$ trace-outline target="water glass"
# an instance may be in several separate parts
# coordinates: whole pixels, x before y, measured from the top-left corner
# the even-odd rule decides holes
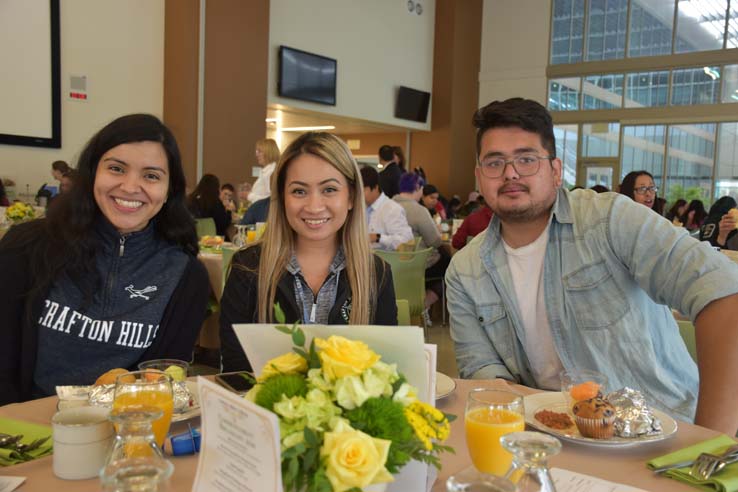
[[[513,455],[513,462],[505,477],[517,485],[517,492],[555,492],[555,488],[547,466],[547,459],[551,456],[558,454],[561,448],[561,444],[559,440],[552,436],[537,432],[524,431],[507,434],[501,438],[501,445]]]
[[[491,475],[480,472],[473,467],[469,467],[450,477],[446,483],[446,488],[447,492],[517,492],[516,488],[512,482],[505,478]]]

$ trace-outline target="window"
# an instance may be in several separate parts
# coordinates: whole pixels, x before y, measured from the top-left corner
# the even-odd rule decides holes
[[[729,65],[724,67],[723,72],[723,93],[721,98],[721,102],[726,103],[734,103],[738,102],[738,65]]]
[[[712,175],[714,160],[715,136],[717,124],[712,123],[673,125],[669,126],[669,143],[667,153],[667,167],[666,196],[668,201],[672,202],[679,198],[686,197],[697,197],[706,202],[710,199],[712,183]]]
[[[623,143],[621,159],[621,181],[629,172],[644,170],[652,174],[657,186],[663,186],[663,174],[666,125],[636,125],[623,127]]]
[[[632,57],[649,56],[671,54],[672,50],[672,41],[674,10],[674,0],[632,0],[629,26],[630,32],[629,37],[628,56]]]
[[[607,75],[601,75],[589,76],[584,79],[582,88],[583,96],[583,109],[610,109],[622,107],[623,79],[623,75],[619,74],[611,74]]]
[[[551,64],[564,64],[582,62],[584,14],[584,0],[555,0],[553,8],[551,48]]]
[[[632,73],[627,75],[627,96],[625,100],[625,107],[644,107],[667,106],[668,94],[669,71],[655,71],[653,72],[646,72]]]
[[[678,105],[712,104],[717,102],[720,73],[720,67],[707,67],[678,70],[672,71],[672,91],[671,104]]]
[[[678,0],[678,7],[676,41],[675,52],[680,53],[722,49],[725,29],[727,0]]]
[[[628,0],[590,0],[590,6],[588,20],[587,47],[586,61],[617,59],[622,59],[625,55],[625,43],[627,19],[627,8]]]
[[[719,124],[718,137],[717,168],[715,173],[716,181],[714,197],[716,199],[723,196],[728,195],[738,199],[738,123],[734,122],[724,123]]]
[[[619,148],[619,123],[595,123],[591,124],[586,124],[582,125],[582,156],[589,157],[617,157]]]
[[[562,161],[563,181],[565,187],[569,188],[575,185],[576,181],[577,161],[577,149],[578,129],[578,125],[556,125],[554,128],[554,134],[556,142],[556,155]]]
[[[548,108],[554,111],[570,111],[579,109],[579,94],[581,90],[581,79],[577,78],[567,78],[563,79],[553,79],[549,81],[549,97]]]

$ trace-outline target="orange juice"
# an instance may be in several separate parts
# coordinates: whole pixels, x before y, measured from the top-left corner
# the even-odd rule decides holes
[[[252,243],[256,241],[257,234],[256,230],[248,230],[247,233],[247,239],[246,237],[247,243]]]
[[[162,410],[163,414],[160,418],[154,421],[152,425],[153,430],[157,444],[161,447],[163,444],[170,425],[173,412],[173,398],[170,392],[151,390],[141,390],[128,392],[116,395],[113,404],[113,410],[138,410],[151,407]]]
[[[512,455],[503,449],[499,441],[500,437],[511,432],[523,431],[525,425],[523,416],[518,413],[504,409],[479,407],[472,409],[466,414],[465,423],[467,445],[474,465],[479,471],[500,476],[505,474],[512,462]]]

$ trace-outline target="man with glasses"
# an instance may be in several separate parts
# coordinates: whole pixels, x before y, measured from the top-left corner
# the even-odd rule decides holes
[[[448,306],[459,371],[464,378],[504,378],[532,387],[558,390],[560,370],[591,369],[608,375],[610,389],[635,388],[643,392],[649,403],[679,418],[686,419],[734,435],[738,426],[738,266],[650,211],[619,194],[581,190],[571,193],[562,188],[562,163],[557,157],[551,117],[544,107],[533,101],[516,98],[490,104],[475,113],[478,162],[475,172],[482,194],[495,215],[488,228],[454,256],[446,276]],[[678,309],[695,319],[700,373],[682,341],[668,305]]]

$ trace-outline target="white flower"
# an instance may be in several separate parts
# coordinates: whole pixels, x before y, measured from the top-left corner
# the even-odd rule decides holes
[[[417,389],[409,384],[404,382],[397,391],[392,397],[393,401],[401,403],[403,406],[407,406],[417,401]]]

